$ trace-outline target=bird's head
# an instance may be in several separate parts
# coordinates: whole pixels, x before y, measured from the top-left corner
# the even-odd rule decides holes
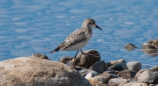
[[[94,19],[88,18],[83,22],[82,27],[87,27],[87,26],[91,28],[97,28],[101,30],[102,30],[96,23]]]

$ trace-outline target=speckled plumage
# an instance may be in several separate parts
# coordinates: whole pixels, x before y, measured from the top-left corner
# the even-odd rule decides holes
[[[92,28],[96,27],[100,29],[101,29],[100,27],[95,24],[95,20],[90,18],[87,18],[83,23],[81,28],[78,29],[71,33],[58,47],[54,50],[49,53],[55,53],[53,52],[64,50],[64,51],[75,50],[80,50],[87,44],[90,39],[92,35]]]

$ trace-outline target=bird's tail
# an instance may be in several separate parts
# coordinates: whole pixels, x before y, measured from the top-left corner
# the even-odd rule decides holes
[[[56,49],[51,51],[50,53],[54,53],[60,50],[60,48],[58,46]]]
[[[56,48],[56,49],[51,51],[50,53],[54,53],[60,50]]]
[[[55,49],[50,52],[50,53],[54,53],[62,49],[63,49],[64,43],[65,42],[62,43]]]

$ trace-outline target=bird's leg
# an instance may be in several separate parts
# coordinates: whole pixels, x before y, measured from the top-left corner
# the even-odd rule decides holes
[[[77,52],[74,58],[74,63],[72,67],[75,69],[76,61],[77,61],[76,58],[79,51],[78,49]]]
[[[85,54],[81,49],[80,50],[82,54]]]
[[[77,52],[75,56],[75,60],[77,55],[79,51],[80,50],[77,50]]]

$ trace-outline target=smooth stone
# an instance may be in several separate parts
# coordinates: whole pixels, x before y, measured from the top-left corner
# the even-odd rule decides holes
[[[130,86],[134,83],[136,82],[129,82],[122,85],[123,86]]]
[[[141,63],[137,61],[133,61],[135,62],[127,62],[126,65],[129,71],[130,70],[139,71],[141,68]]]
[[[98,86],[98,81],[96,80],[97,79],[93,77],[91,78],[86,79],[90,82],[91,86]]]
[[[129,81],[127,79],[117,78],[114,78],[110,79],[108,83],[109,83],[110,86],[118,86],[118,85],[123,83],[127,83]]]
[[[149,86],[145,83],[135,82],[129,82],[131,83],[127,83],[121,86]]]
[[[105,79],[106,81],[106,77],[102,76],[95,76],[94,78],[97,80],[98,84],[106,84]]]
[[[142,49],[156,49],[156,47],[147,42],[142,44]]]
[[[71,68],[60,62],[47,60],[41,59],[36,60],[38,59],[23,57],[19,57],[21,58],[17,58],[3,61],[0,62],[0,78],[1,78],[0,82],[0,86],[53,86],[51,85],[60,86],[91,86],[88,81],[84,78],[76,71],[71,69]]]
[[[120,63],[124,63],[126,61],[123,59],[119,59],[119,60],[108,62],[106,63],[108,67],[111,66],[115,66],[115,65]]]
[[[158,85],[158,77],[153,81],[153,84],[157,85],[156,84]]]
[[[81,67],[88,68],[92,66],[95,62],[100,61],[100,53],[99,55],[98,51],[94,50],[87,50],[83,52],[84,54],[81,53],[77,55],[76,59],[72,60],[71,63],[72,65]]]
[[[148,84],[144,83],[134,83],[130,86],[148,86]]]
[[[74,58],[72,57],[63,57],[59,59],[59,61],[65,64],[66,64],[72,60]]]
[[[151,40],[147,42],[143,44],[142,43],[142,47],[141,51],[142,51],[148,55],[153,56],[157,56],[158,55],[157,51],[158,53],[158,42],[157,44],[158,40]]]
[[[121,83],[117,86],[122,86],[127,83]]]
[[[149,69],[149,70],[154,71],[158,71],[158,65],[156,66],[155,66]]]
[[[98,72],[88,69],[83,69],[78,71],[81,75],[81,76],[85,77],[88,73],[92,73],[93,76],[95,76],[99,74]]]
[[[108,68],[105,62],[103,61],[97,61],[99,62],[95,62],[89,69],[93,70],[99,73],[102,73]]]
[[[104,80],[105,83],[107,83],[110,79],[115,78],[116,78],[116,76],[107,72],[103,72],[102,74],[95,76],[97,77],[98,76],[102,76],[106,77]]]
[[[45,59],[49,60],[47,56],[43,54],[37,53],[33,54],[29,57],[31,58],[38,59]]]
[[[153,46],[158,49],[158,39],[154,39],[147,42]]]
[[[98,84],[98,86],[108,86],[108,84]]]
[[[137,48],[134,44],[130,43],[129,43],[125,45],[124,48],[129,51],[134,50],[136,48]]]
[[[149,83],[147,84],[153,83],[156,79],[157,77],[158,79],[158,72],[157,71],[155,72],[148,70],[144,70],[137,72],[137,73],[134,78],[135,81]]]
[[[92,73],[91,72],[89,73],[84,77],[87,79],[94,77]]]
[[[120,78],[122,78],[130,80],[133,78],[135,77],[133,76],[135,76],[137,72],[132,70],[123,70],[121,71],[116,75]]]
[[[122,62],[124,63],[119,63],[115,65],[113,69],[117,71],[120,71],[128,69],[126,65],[126,62]]]

